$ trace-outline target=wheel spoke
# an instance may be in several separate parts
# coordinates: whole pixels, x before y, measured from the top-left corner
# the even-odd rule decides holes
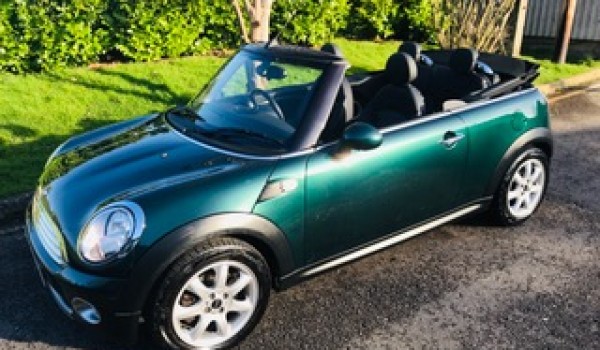
[[[237,281],[229,287],[230,293],[233,296],[237,295],[240,291],[241,291],[252,281],[251,277],[247,275],[242,273],[239,277]]]
[[[543,184],[536,184],[532,186],[531,185],[530,189],[532,193],[541,193],[543,190]]]
[[[518,197],[513,208],[518,211],[519,209],[520,211],[523,203],[523,197],[522,195]]]
[[[192,330],[190,335],[194,342],[195,341],[196,341],[202,337],[203,337],[206,332],[206,331],[212,320],[207,316],[209,315],[205,315],[200,317],[200,319],[196,325]]]
[[[227,337],[231,334],[232,330],[231,326],[227,320],[225,314],[221,314],[220,316],[215,319],[217,326],[218,333],[225,337]]]
[[[513,177],[516,182],[520,185],[523,186],[527,185],[527,181],[523,178],[519,172],[516,172]]]
[[[520,191],[519,189],[514,189],[516,190],[510,191],[508,193],[508,200],[510,201],[514,199],[519,197],[521,192]]]
[[[173,311],[173,313],[176,319],[181,320],[187,319],[198,316],[202,313],[202,308],[200,303],[190,306],[188,306],[176,305]]]
[[[521,205],[518,207],[527,210],[529,207],[530,201],[530,197],[529,193],[524,193],[522,197],[520,198],[521,202]]]
[[[524,165],[524,173],[525,171],[524,177],[526,178],[530,178],[532,174],[533,170],[532,163],[529,161],[527,161]]]
[[[535,166],[533,172],[531,175],[529,179],[530,181],[534,182],[538,181],[540,176],[541,176],[542,171],[540,168],[536,167]]]
[[[231,311],[238,312],[246,312],[253,311],[254,307],[250,300],[248,299],[242,300],[244,301],[236,300],[234,299],[231,303],[229,307],[230,312]]]
[[[189,291],[199,297],[200,297],[200,299],[204,301],[209,299],[209,296],[212,291],[198,278],[193,278],[195,279],[190,280],[185,289]]]
[[[215,287],[218,288],[222,288],[226,287],[227,280],[229,271],[229,265],[225,264],[218,264],[214,269],[216,275],[215,276]]]
[[[536,206],[540,197],[539,193],[531,191],[529,194],[529,200],[530,206]]]

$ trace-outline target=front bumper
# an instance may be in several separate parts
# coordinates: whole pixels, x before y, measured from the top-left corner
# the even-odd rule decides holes
[[[55,261],[45,249],[32,224],[31,208],[29,208],[26,215],[26,236],[38,271],[43,285],[47,289],[59,308],[68,316],[73,319],[90,325],[113,336],[119,340],[128,343],[134,343],[137,339],[141,311],[129,310],[125,307],[131,299],[123,293],[127,286],[127,280],[93,275],[82,272],[69,266],[68,263],[60,264]],[[99,315],[98,322],[92,322],[74,311],[72,301],[77,298],[83,299],[95,307]]]

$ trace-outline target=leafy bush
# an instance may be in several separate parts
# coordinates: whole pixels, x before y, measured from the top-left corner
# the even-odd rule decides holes
[[[205,25],[205,20],[204,12],[206,8],[204,1],[169,0],[147,0],[143,1],[129,0],[118,0],[110,3],[110,10],[104,16],[104,23],[111,31],[112,48],[119,50],[123,55],[137,61],[146,61],[159,59],[165,57],[176,57],[189,52],[196,42]]]
[[[287,42],[302,44],[314,45],[321,44],[330,40],[341,29],[345,27],[349,9],[348,0],[275,0],[272,16],[272,26],[271,31],[274,36],[276,30],[281,30],[280,39]],[[284,25],[293,14],[294,18],[284,29]]]
[[[146,61],[205,52],[212,50],[235,47],[241,42],[239,26],[231,0],[14,0],[2,2],[0,6],[0,70],[19,72],[52,70],[58,67],[82,65],[112,57],[141,61]],[[436,0],[275,0],[271,21],[271,33],[281,30],[281,41],[299,44],[318,45],[328,41],[349,23],[347,33],[361,38],[388,37],[393,36],[411,39],[428,37],[431,10],[428,4]],[[288,25],[284,25],[293,13],[293,20]]]
[[[398,20],[399,4],[394,0],[355,0],[353,3],[353,10],[349,21],[351,30],[356,36],[364,38],[386,38],[394,34],[394,23]]]
[[[21,0],[15,2],[14,16],[21,38],[25,39],[29,48],[29,52],[27,65],[29,69],[40,70],[48,70],[56,67],[85,64],[95,60],[106,48],[107,31],[98,26],[97,20],[105,10],[105,0],[76,0],[66,1],[44,0]]]
[[[205,25],[204,30],[197,39],[192,50],[193,53],[205,53],[209,50],[228,48],[234,47],[240,44],[241,40],[240,31],[235,13],[230,0],[211,0],[210,5],[206,5],[202,15],[204,17]],[[205,4],[204,0],[199,1]]]
[[[7,4],[0,6],[0,70],[7,70],[15,73],[24,71],[27,67],[27,59],[29,52],[29,48],[19,31],[12,26],[10,19],[13,9]]]
[[[395,38],[420,42],[436,42],[435,32],[436,32],[433,22],[433,1],[437,0],[401,0],[399,6],[401,10],[394,25]]]
[[[432,2],[437,0],[351,0],[351,8],[349,19],[349,23],[346,33],[353,37],[364,39],[380,39],[393,38],[407,40],[412,40],[422,42],[430,42],[434,40],[434,27],[432,21]]]

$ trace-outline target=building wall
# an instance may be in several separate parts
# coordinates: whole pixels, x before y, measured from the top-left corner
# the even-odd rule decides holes
[[[555,38],[558,24],[558,19],[563,0],[528,0],[528,9],[525,26],[525,36],[536,37]],[[591,41],[600,41],[600,0],[578,0],[577,5],[573,30],[572,39]]]

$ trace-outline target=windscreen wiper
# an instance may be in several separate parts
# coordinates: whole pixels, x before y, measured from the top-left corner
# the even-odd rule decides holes
[[[206,120],[200,116],[194,109],[186,105],[184,106],[177,106],[167,111],[168,113],[172,114],[189,118],[193,120],[194,121],[198,120],[202,121]]]
[[[282,147],[285,147],[285,145],[282,141],[261,133],[246,129],[238,128],[220,128],[212,130],[203,130],[199,132],[203,135],[215,137],[220,138],[226,138],[238,136],[248,136],[258,138],[272,142]]]

